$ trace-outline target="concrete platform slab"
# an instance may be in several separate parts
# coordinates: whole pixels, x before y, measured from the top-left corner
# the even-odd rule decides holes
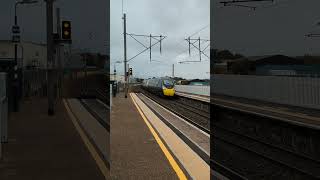
[[[56,112],[55,116],[48,117],[47,112],[47,99],[34,99],[22,103],[20,112],[14,113],[9,117],[9,143],[3,145],[3,150],[4,156],[0,163],[0,179],[3,180],[55,180],[83,180],[93,179],[97,180],[105,178],[99,169],[95,161],[86,147],[71,121],[61,101],[56,103],[55,107]]]
[[[130,97],[124,99],[124,94],[119,93],[113,100],[113,103],[111,115],[111,178],[114,179],[178,179],[178,177],[148,128],[141,117],[133,103]]]
[[[210,168],[208,164],[195,152],[172,130],[163,122],[138,98],[136,94],[132,93],[129,95],[131,95],[134,100],[142,110],[145,115],[154,128],[166,143],[168,147],[180,163],[188,173],[193,179],[210,180]]]

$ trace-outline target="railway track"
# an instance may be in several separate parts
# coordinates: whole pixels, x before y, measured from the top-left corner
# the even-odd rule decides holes
[[[197,154],[209,165],[210,163],[210,135],[187,121],[169,110],[153,100],[144,94],[140,93],[136,93],[137,96],[149,109],[179,137]]]
[[[107,130],[110,132],[110,122],[106,119],[108,119],[109,114],[107,110],[107,108],[103,102],[100,102],[96,99],[79,99],[80,102],[94,118]]]
[[[102,89],[96,89],[96,95],[97,93],[96,97],[100,100],[106,104],[110,104],[107,102],[109,102],[109,98],[107,96],[107,91]]]
[[[308,128],[308,126],[301,126],[292,124],[279,120],[261,116],[217,105],[212,105],[215,112],[213,118],[215,122],[211,125],[215,132],[211,133],[213,140],[211,150],[212,161],[218,162],[224,166],[229,168],[241,175],[247,179],[320,179],[320,157],[319,153],[320,147],[317,143],[320,139],[320,134],[319,130]]]
[[[188,105],[180,102],[179,98],[165,98],[159,97],[144,90],[142,90],[142,93],[159,104],[172,112],[177,115],[181,117],[198,128],[207,133],[210,134],[210,113],[203,111],[200,109],[191,105]]]

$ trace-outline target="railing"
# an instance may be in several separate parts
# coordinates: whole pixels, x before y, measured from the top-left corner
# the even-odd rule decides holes
[[[23,73],[23,85],[22,89],[23,93],[23,97],[40,96],[46,96],[47,90],[46,92],[47,81],[47,77],[46,70],[44,69],[33,69],[31,70],[24,70]]]
[[[212,90],[214,94],[220,94],[251,99],[253,99],[282,104],[310,108],[320,109],[320,78],[312,77],[305,77],[271,76],[263,76],[241,75],[214,75],[213,80],[213,85]]]

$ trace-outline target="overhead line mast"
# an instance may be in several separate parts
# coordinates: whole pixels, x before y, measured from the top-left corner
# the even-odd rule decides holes
[[[127,14],[123,13],[123,17],[124,29],[123,36],[124,34],[124,67],[125,85],[125,98],[127,98],[128,88],[128,80],[127,63],[136,57],[148,50],[149,50],[150,62],[152,61],[152,47],[156,45],[156,44],[160,44],[160,55],[162,52],[162,42],[166,37],[167,36],[159,35],[160,36],[150,34],[148,35],[135,34],[131,33],[127,33],[126,28],[126,15]],[[132,39],[134,39],[136,41],[145,48],[145,49],[140,52],[134,56],[129,59],[127,59],[127,45],[126,38],[128,34]],[[136,38],[134,37],[142,37],[149,38],[149,44],[148,46],[141,42]],[[152,44],[152,39],[156,40],[156,42]]]
[[[231,0],[227,1],[221,1],[219,2],[225,6],[235,6],[249,8],[253,10],[257,10],[255,9],[258,7],[245,5],[241,4],[237,4],[240,3],[245,3],[260,2],[274,2],[274,0]]]

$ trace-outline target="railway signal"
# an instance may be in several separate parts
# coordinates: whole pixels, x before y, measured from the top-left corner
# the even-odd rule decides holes
[[[71,40],[71,22],[69,21],[62,21],[62,39],[65,40]]]

